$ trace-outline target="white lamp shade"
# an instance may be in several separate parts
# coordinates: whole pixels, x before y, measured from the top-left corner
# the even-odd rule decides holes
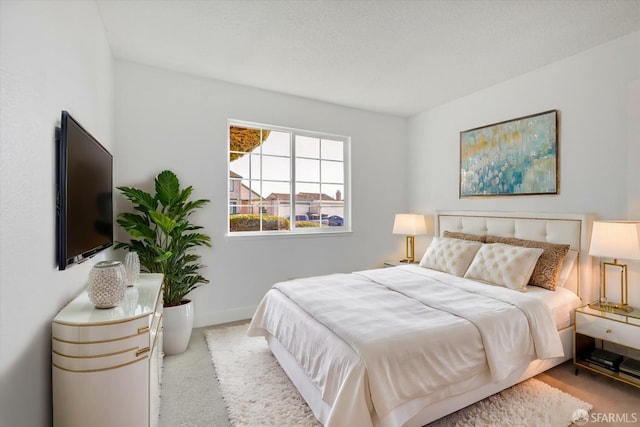
[[[393,230],[393,234],[414,235],[412,236],[427,234],[426,223],[424,215],[414,214],[396,214],[394,224]]]
[[[612,258],[617,259],[640,260],[640,222],[620,221],[596,221],[593,224],[589,253],[591,256]]]

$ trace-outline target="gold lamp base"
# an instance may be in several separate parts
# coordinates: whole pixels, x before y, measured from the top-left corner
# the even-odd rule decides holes
[[[411,235],[407,235],[406,238],[406,258],[399,262],[414,263],[415,261],[414,256],[415,250],[415,237]]]
[[[599,303],[597,305],[604,311],[613,311],[617,310],[619,311],[630,312],[634,311],[634,308],[628,305],[628,280],[627,265],[618,263],[618,259],[614,259],[613,262],[609,262],[603,261],[601,264],[601,295]],[[606,273],[607,267],[620,268],[620,294],[621,302],[610,302],[607,298],[607,286]]]

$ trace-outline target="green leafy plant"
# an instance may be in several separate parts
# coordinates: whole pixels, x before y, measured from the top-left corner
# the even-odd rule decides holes
[[[123,186],[117,188],[133,205],[137,213],[124,212],[118,215],[117,221],[130,235],[130,242],[118,242],[115,249],[124,248],[138,253],[142,271],[164,274],[164,282],[163,297],[165,306],[173,306],[180,305],[188,293],[199,286],[210,281],[197,272],[205,266],[199,263],[201,256],[192,252],[195,248],[203,246],[211,247],[211,236],[196,231],[204,228],[190,223],[189,217],[195,210],[210,202],[206,199],[189,200],[193,190],[191,186],[181,189],[177,176],[172,171],[166,170],[155,176],[155,196],[140,189]]]

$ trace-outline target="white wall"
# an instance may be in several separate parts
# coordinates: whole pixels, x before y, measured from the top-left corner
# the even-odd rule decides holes
[[[193,217],[213,239],[213,248],[200,250],[207,268],[202,273],[212,282],[194,291],[196,325],[205,325],[249,318],[260,300],[273,283],[290,278],[381,266],[384,259],[399,257],[402,251],[402,237],[391,235],[394,213],[406,209],[405,186],[406,119],[371,113],[285,95],[167,71],[123,61],[116,61],[116,185],[139,186],[150,190],[153,177],[166,167],[177,173],[183,185],[193,185],[195,198],[208,198],[213,202]],[[352,157],[353,233],[336,236],[227,237],[227,122],[229,118],[350,136]],[[128,209],[128,202],[120,196],[116,199],[116,211]],[[126,234],[119,230],[117,239],[127,239]]]
[[[57,271],[55,260],[55,148],[54,129],[59,124],[61,109],[67,109],[108,148],[113,148],[113,84],[112,59],[94,2],[62,1],[51,2],[1,1],[0,6],[0,178],[0,422],[2,426],[21,427],[45,426],[51,424],[51,409],[50,322],[60,308],[83,288],[91,262],[63,271]]]
[[[597,219],[640,220],[640,54],[640,32],[630,35],[552,64],[535,71],[414,116],[409,120],[409,161],[408,196],[411,210],[430,214],[437,209],[594,213]],[[559,110],[560,191],[558,195],[472,198],[459,199],[459,131],[552,109]],[[640,262],[630,262],[630,299],[640,306]]]

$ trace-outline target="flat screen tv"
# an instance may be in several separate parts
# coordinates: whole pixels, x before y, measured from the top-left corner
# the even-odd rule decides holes
[[[57,132],[57,256],[59,270],[64,270],[70,266],[82,262],[103,250],[113,245],[113,159],[112,155],[66,111],[62,111],[61,125]]]

